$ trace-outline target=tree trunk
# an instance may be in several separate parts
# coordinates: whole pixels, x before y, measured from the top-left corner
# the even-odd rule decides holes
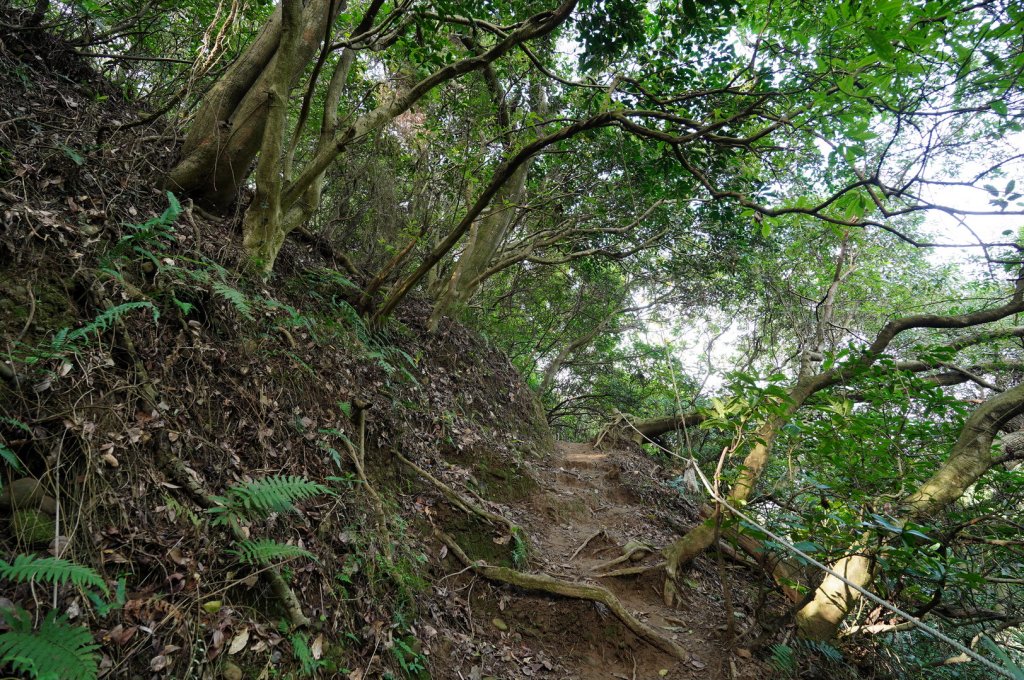
[[[930,478],[904,500],[905,515],[903,521],[925,519],[961,497],[997,460],[993,455],[993,442],[996,434],[1024,411],[1024,385],[1020,385],[986,401],[969,417],[949,457]],[[841,624],[862,594],[831,574],[827,575],[811,602],[797,613],[797,623],[802,635],[811,639],[826,640],[835,638]],[[872,580],[871,554],[846,556],[831,567],[833,571],[842,574],[858,586],[866,587]],[[1013,432],[1008,438],[1004,451],[1018,446],[1018,439]]]
[[[790,399],[777,414],[767,419],[756,431],[753,437],[754,443],[744,460],[739,475],[728,496],[728,502],[735,507],[743,507],[769,458],[774,440],[793,415],[813,393],[831,384],[834,378],[831,374],[820,374],[808,379],[799,381],[789,391]],[[665,584],[664,597],[667,604],[671,605],[675,600],[676,586],[681,576],[681,569],[714,543],[717,537],[713,519],[703,523],[665,549],[667,579]]]
[[[505,238],[516,214],[516,207],[524,198],[526,179],[530,163],[526,163],[517,168],[495,197],[491,211],[472,225],[466,246],[454,267],[446,285],[439,295],[432,311],[428,326],[430,331],[435,331],[441,317],[454,306],[468,301],[476,289],[474,283],[481,272],[483,272]]]
[[[249,266],[256,273],[269,273],[286,234],[281,228],[282,217],[281,190],[284,179],[281,164],[283,160],[288,104],[288,93],[296,63],[299,59],[300,36],[303,14],[301,0],[282,0],[283,9],[281,38],[267,85],[266,121],[260,149],[260,157],[256,172],[256,189],[252,204],[246,212],[243,224],[243,244],[250,259]]]
[[[166,184],[170,190],[193,198],[198,204],[222,211],[235,201],[240,188],[249,177],[253,161],[260,149],[273,99],[270,90],[274,81],[282,36],[281,9],[279,5],[257,38],[232,65],[204,97],[184,143],[177,163],[168,174]],[[323,39],[328,21],[333,21],[342,3],[335,3],[335,14],[329,15],[331,0],[309,0],[303,10],[295,55],[289,59],[291,67],[287,80],[287,87],[280,94],[287,97],[287,92],[302,74]]]

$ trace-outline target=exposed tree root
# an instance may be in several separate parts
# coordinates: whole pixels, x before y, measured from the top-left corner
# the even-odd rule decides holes
[[[605,533],[604,529],[599,529],[589,536],[574,552],[568,559],[569,562],[573,561],[593,540]]]
[[[623,553],[621,556],[597,565],[591,568],[592,571],[599,571],[631,561],[638,561],[645,556],[654,552],[654,549],[647,545],[634,541],[629,541],[623,548]]]
[[[654,571],[660,570],[664,568],[666,563],[660,560],[657,564],[650,565],[630,567],[598,574],[596,574],[596,578],[607,578],[618,577],[637,576]]]
[[[562,580],[543,574],[531,574],[508,568],[489,565],[483,562],[473,562],[452,538],[437,529],[434,533],[445,543],[453,554],[468,568],[487,579],[516,586],[525,589],[545,592],[561,596],[598,602],[606,606],[629,630],[655,647],[682,661],[688,661],[691,657],[687,651],[652,627],[642,622],[632,615],[611,592],[602,587]]]
[[[523,541],[527,541],[526,533],[521,527],[505,517],[489,511],[481,505],[474,502],[462,496],[449,486],[396,451],[395,455],[399,460],[412,469],[436,488],[455,506],[468,514],[474,514],[493,524],[502,525],[507,528],[508,532]]]

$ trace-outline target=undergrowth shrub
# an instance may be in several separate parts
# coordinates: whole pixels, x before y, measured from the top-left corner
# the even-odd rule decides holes
[[[296,503],[323,495],[334,496],[335,492],[324,485],[296,476],[281,475],[267,477],[229,487],[225,495],[213,497],[220,505],[208,509],[207,513],[213,516],[213,525],[227,525],[264,518],[274,513],[298,512]],[[267,564],[279,560],[301,557],[316,559],[310,552],[298,546],[281,543],[268,539],[237,540],[228,552],[245,564]]]

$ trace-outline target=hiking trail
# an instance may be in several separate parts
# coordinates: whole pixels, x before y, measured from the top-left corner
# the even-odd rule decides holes
[[[771,670],[742,646],[751,636],[742,637],[733,645],[727,639],[727,617],[732,615],[737,635],[752,627],[758,588],[744,567],[726,561],[723,566],[733,599],[733,613],[726,612],[717,561],[711,556],[697,560],[688,574],[680,608],[665,607],[661,592],[664,574],[659,568],[636,576],[600,577],[610,570],[657,565],[661,550],[686,526],[695,523],[695,510],[664,480],[665,473],[655,462],[639,452],[595,450],[590,444],[558,442],[552,456],[533,465],[539,486],[524,504],[503,512],[523,525],[531,541],[531,565],[526,571],[609,589],[634,616],[683,648],[689,657],[683,662],[633,634],[603,604],[556,596],[490,583],[491,593],[474,578],[467,587],[473,632],[484,640],[477,645],[479,657],[454,666],[449,677],[469,679],[543,677],[589,680],[636,680],[666,678],[753,678],[770,676]],[[624,550],[635,552],[633,560],[625,556]]]

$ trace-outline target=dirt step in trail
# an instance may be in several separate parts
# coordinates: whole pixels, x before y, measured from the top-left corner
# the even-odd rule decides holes
[[[653,564],[660,560],[660,550],[678,535],[670,529],[664,515],[680,505],[677,493],[660,480],[657,465],[639,453],[596,451],[587,444],[560,443],[553,458],[536,467],[540,488],[522,517],[532,542],[532,570],[562,579],[605,586],[638,618],[689,652],[689,659],[682,662],[632,634],[604,605],[587,601],[545,596],[499,586],[487,597],[482,590],[470,599],[476,631],[493,639],[496,653],[506,656],[499,678],[527,677],[632,680],[668,678],[771,678],[770,669],[725,642],[726,616],[717,562],[701,557],[688,575],[681,608],[666,608],[661,595],[663,572],[658,570],[639,576],[600,578],[602,571]],[[750,626],[758,588],[751,575],[740,567],[727,563],[725,570],[733,594],[735,629],[741,632]],[[622,555],[624,546],[648,546],[652,552],[638,551],[635,559],[594,571]],[[672,524],[693,525],[692,506],[689,514],[679,509]]]

